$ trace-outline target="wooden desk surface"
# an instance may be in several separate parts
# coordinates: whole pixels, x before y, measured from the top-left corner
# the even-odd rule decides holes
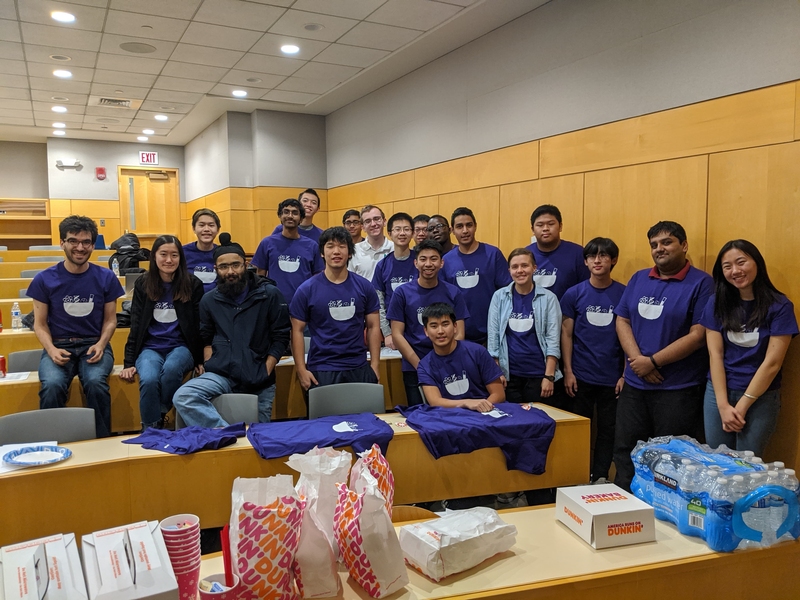
[[[223,526],[229,519],[232,482],[237,477],[266,477],[280,473],[298,476],[285,463],[285,459],[262,460],[246,438],[227,448],[181,456],[146,450],[136,445],[123,444],[117,437],[65,445],[74,452],[71,458],[59,464],[18,470],[0,475],[0,546],[59,532],[74,532],[77,536],[97,530],[142,520],[162,519],[173,514],[196,513],[206,527]],[[498,448],[489,448],[466,454],[433,459],[416,432],[405,426],[403,416],[392,414],[383,416],[396,432],[386,454],[395,476],[395,503],[400,504],[586,483],[589,477],[589,457],[590,423],[588,419],[539,405],[557,421],[556,432],[548,455],[545,474],[536,476],[506,469],[504,457]]]
[[[755,598],[797,598],[800,593],[800,572],[796,568],[800,555],[800,543],[785,543],[766,550],[745,551],[726,554],[712,552],[700,539],[682,536],[672,525],[656,520],[656,542],[596,551],[555,520],[555,509],[551,506],[500,512],[502,519],[518,528],[515,546],[509,551],[490,559],[468,571],[448,577],[436,583],[408,566],[409,584],[401,591],[391,596],[392,600],[410,600],[488,598],[507,600],[527,598],[562,598],[571,600],[676,599],[686,598],[751,600]],[[369,598],[340,564],[343,593],[337,597],[349,600]],[[221,555],[215,555],[204,560],[200,570],[203,577],[223,571]]]

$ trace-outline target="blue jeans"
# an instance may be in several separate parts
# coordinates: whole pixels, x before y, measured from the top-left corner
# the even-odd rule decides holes
[[[209,428],[222,427],[229,425],[220,415],[213,406],[211,400],[222,394],[237,392],[241,392],[233,381],[218,374],[206,372],[202,375],[190,380],[180,387],[173,397],[173,401],[176,408],[186,425],[196,425]],[[259,422],[270,422],[272,407],[275,394],[275,384],[260,391],[246,393],[255,393],[258,397],[258,406]]]
[[[144,427],[154,426],[161,418],[161,414],[166,414],[172,406],[172,398],[182,383],[184,375],[194,367],[194,360],[190,350],[185,346],[179,346],[164,354],[158,351],[146,348],[142,350],[135,364],[139,379],[140,400],[139,404],[141,421]]]
[[[704,411],[706,443],[713,448],[717,448],[722,443],[733,449],[742,451],[752,450],[756,456],[762,456],[765,448],[776,427],[781,404],[780,399],[780,389],[767,391],[754,402],[748,410],[745,418],[746,424],[741,432],[725,432],[722,428],[722,423],[716,401],[716,397],[710,379],[706,387],[704,399]],[[735,390],[727,389],[728,401],[734,407],[744,394],[744,390]]]
[[[98,339],[82,339],[74,341],[53,341],[56,347],[70,352],[70,360],[63,366],[56,365],[45,351],[43,351],[38,372],[41,386],[39,393],[41,409],[64,407],[67,403],[69,386],[77,373],[85,394],[88,407],[94,409],[97,437],[109,437],[111,429],[111,414],[109,385],[107,379],[114,365],[113,351],[109,343],[106,347],[102,357],[97,363],[88,363],[87,351]]]

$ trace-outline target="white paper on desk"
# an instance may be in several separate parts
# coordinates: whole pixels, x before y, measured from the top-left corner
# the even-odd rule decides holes
[[[8,373],[2,378],[0,378],[0,384],[7,382],[20,381],[24,381],[28,379],[31,372],[19,372],[15,373]]]
[[[47,445],[57,446],[58,442],[56,441],[44,441],[46,442],[41,442],[17,444],[9,444],[0,446],[0,474],[20,469],[29,468],[37,465],[11,465],[3,462],[2,458],[8,453],[12,451],[28,447]]]

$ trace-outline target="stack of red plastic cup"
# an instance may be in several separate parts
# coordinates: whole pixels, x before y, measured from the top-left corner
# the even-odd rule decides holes
[[[201,561],[201,552],[199,519],[196,515],[188,514],[181,514],[166,518],[159,524],[178,584],[180,600],[195,600],[197,596]]]

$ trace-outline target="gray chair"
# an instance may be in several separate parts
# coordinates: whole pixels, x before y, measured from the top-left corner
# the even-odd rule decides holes
[[[308,394],[309,402],[309,419],[314,419],[325,416],[368,412],[375,413],[385,413],[383,385],[367,383],[342,383],[317,387],[310,389]]]
[[[104,255],[106,256],[101,256],[93,257],[94,262],[95,261],[102,262],[106,262],[110,259],[112,255]]]
[[[258,397],[254,394],[230,393],[218,396],[212,400],[212,403],[223,419],[230,424],[234,423],[243,422],[247,424],[258,422]],[[181,429],[187,426],[179,413],[176,409],[176,429]]]
[[[96,438],[95,416],[93,409],[68,407],[64,408],[42,409],[12,414],[0,417],[0,445],[18,443],[30,443],[51,441],[55,440],[59,443],[66,443]]]
[[[8,354],[8,372],[12,373],[38,371],[39,364],[42,356],[42,349],[36,349],[34,350],[28,350],[12,352]]]
[[[29,262],[60,262],[65,258],[62,254],[57,256],[28,256],[26,260]]]
[[[304,353],[307,355],[309,351],[311,338],[307,336],[305,337],[304,338]]]
[[[32,279],[36,275],[46,269],[31,269],[29,270],[22,270],[20,273],[20,277],[23,278],[30,278]]]
[[[33,246],[29,246],[29,250],[61,250],[61,246],[59,245],[31,245]]]
[[[0,262],[3,262],[4,260],[4,258],[2,257],[0,257]]]
[[[2,246],[0,246],[0,251],[8,251],[8,247],[4,245]]]
[[[25,288],[19,290],[19,298],[26,298],[28,297],[27,292],[27,288]]]

